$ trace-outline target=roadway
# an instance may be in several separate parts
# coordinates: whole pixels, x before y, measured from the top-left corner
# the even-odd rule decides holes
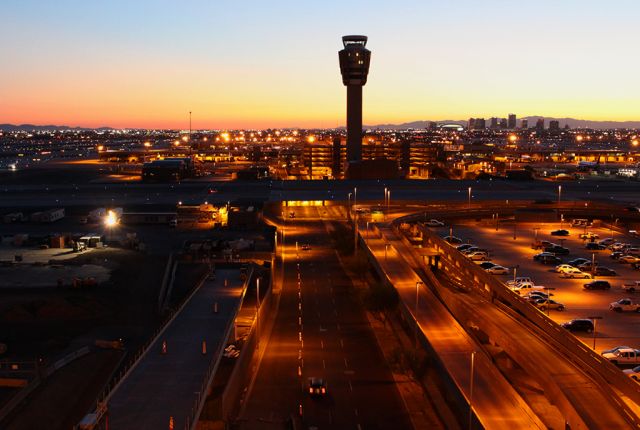
[[[355,298],[352,283],[342,268],[328,231],[335,227],[334,220],[344,220],[345,212],[336,208],[303,207],[295,209],[297,218],[285,220],[285,255],[284,280],[278,314],[253,387],[240,420],[243,429],[278,429],[283,427],[288,419],[301,420],[306,427],[353,429],[408,429],[412,427],[406,410],[362,308]],[[327,382],[328,395],[324,398],[311,399],[306,392],[306,380],[312,376],[323,377]],[[310,244],[311,250],[301,250],[301,244]]]
[[[585,373],[581,365],[574,363],[563,347],[555,344],[540,331],[529,329],[526,324],[509,315],[478,294],[460,294],[457,286],[466,286],[466,280],[452,270],[448,275],[443,272],[435,272],[442,284],[450,288],[438,288],[438,292],[457,318],[469,326],[476,326],[525,370],[542,389],[551,404],[557,405],[572,428],[627,428],[638,418],[625,414],[630,411],[620,406],[625,404],[613,391],[604,389],[595,381]],[[416,254],[415,250],[403,244],[405,248],[404,255]]]
[[[536,223],[518,224],[514,241],[512,226],[500,226],[497,232],[493,226],[468,224],[453,226],[454,234],[491,251],[490,256],[493,262],[509,267],[519,266],[517,270],[517,276],[530,276],[536,284],[552,288],[553,299],[565,305],[567,310],[561,312],[553,310],[549,311],[550,317],[559,323],[575,318],[584,318],[590,316],[598,316],[604,319],[597,321],[596,347],[598,351],[621,345],[640,347],[640,313],[615,313],[608,309],[610,303],[624,297],[635,298],[621,289],[621,285],[626,282],[640,280],[640,273],[629,266],[609,258],[610,251],[606,250],[593,252],[585,249],[583,240],[579,239],[579,234],[584,233],[584,227],[572,228],[565,222],[562,228],[569,230],[571,235],[565,237],[551,236],[550,231],[560,228],[560,223]],[[570,255],[561,257],[565,263],[575,258],[581,257],[591,260],[594,253],[597,265],[609,267],[617,272],[618,276],[598,276],[595,278],[609,281],[612,287],[609,291],[584,291],[582,285],[591,280],[562,278],[552,270],[555,266],[543,265],[532,260],[533,255],[541,251],[532,249],[530,245],[534,241],[535,233],[534,228],[538,230],[537,239],[562,244],[571,250]],[[619,241],[638,244],[639,240],[613,231],[614,238]],[[602,238],[613,236],[612,231],[607,228],[588,228]],[[588,346],[593,347],[593,334],[575,333]],[[504,275],[498,277],[506,281],[512,276]],[[441,235],[448,234],[449,229],[442,229]]]
[[[383,228],[380,235],[370,233],[366,243],[379,265],[398,292],[402,301],[411,314],[418,322],[421,332],[421,338],[425,338],[438,357],[459,391],[463,393],[468,402],[472,399],[474,412],[478,420],[484,428],[497,429],[528,428],[546,428],[542,422],[494,365],[490,356],[484,353],[479,345],[465,331],[429,288],[415,284],[423,281],[402,256],[407,253],[399,239],[387,228]],[[471,353],[476,350],[473,381],[473,397],[471,397]],[[461,424],[467,421],[463,418]],[[387,247],[385,254],[385,243]]]
[[[169,428],[170,417],[173,417],[175,429],[183,429],[198,396],[202,395],[201,390],[207,370],[213,361],[221,359],[214,355],[217,349],[225,344],[227,340],[226,335],[241,299],[243,281],[241,281],[239,270],[217,270],[215,280],[206,280],[162,334],[152,344],[136,366],[114,391],[108,401],[109,428],[114,430],[135,428],[139,430]],[[161,354],[163,341],[167,342],[167,354]],[[213,302],[219,302],[218,313],[213,312]],[[202,354],[202,343],[205,339],[207,348],[206,354]],[[224,286],[226,279],[229,285]]]

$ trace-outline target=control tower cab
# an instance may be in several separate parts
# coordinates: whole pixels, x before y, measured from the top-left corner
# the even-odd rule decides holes
[[[342,37],[344,48],[339,53],[339,60],[343,83],[347,88],[347,160],[349,163],[362,161],[362,88],[366,83],[369,69],[371,52],[366,49],[367,36],[357,35],[351,35]]]

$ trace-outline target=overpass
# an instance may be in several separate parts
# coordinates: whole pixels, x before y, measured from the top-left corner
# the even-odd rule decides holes
[[[637,405],[637,387],[617,369],[608,369],[609,363],[603,363],[586,348],[580,348],[579,342],[563,329],[550,327],[554,322],[544,321],[544,328],[529,319],[526,311],[531,310],[532,318],[542,314],[526,304],[515,313],[507,301],[498,300],[493,288],[499,290],[500,286],[488,284],[495,279],[461,257],[457,259],[450,246],[424,228],[420,232],[429,255],[440,255],[440,262],[430,270],[422,261],[424,254],[415,249],[399,229],[388,225],[378,225],[368,239],[360,237],[375,266],[398,291],[410,320],[417,321],[423,345],[437,353],[439,364],[468,402],[471,403],[469,371],[457,371],[450,363],[457,358],[451,356],[450,349],[460,343],[461,332],[470,335],[469,339],[489,338],[489,343],[500,346],[513,360],[530,374],[535,375],[549,400],[556,405],[570,428],[638,428]],[[510,390],[496,389],[506,382],[499,378],[486,381],[476,380],[473,407],[477,419],[485,428],[528,427],[539,425],[534,412],[520,415],[520,421],[507,422],[513,403],[521,404],[522,400],[512,386]],[[444,310],[455,324],[440,325],[433,318]],[[471,342],[468,347],[477,351],[478,364],[483,363],[485,346]],[[457,359],[464,369],[468,369],[470,350],[466,349]],[[514,294],[498,281],[502,288],[503,297]],[[425,219],[422,213],[402,220]],[[490,361],[483,364],[497,371]],[[503,419],[498,422],[491,422],[497,415]],[[483,406],[475,399],[486,399]],[[508,297],[516,302],[520,297]],[[419,287],[422,281],[428,288]],[[479,371],[474,378],[481,378]],[[431,316],[424,315],[430,309]]]
[[[155,429],[164,428],[189,429],[193,427],[206,398],[212,380],[221,359],[223,350],[234,326],[234,322],[246,290],[246,282],[241,279],[239,269],[217,269],[215,277],[209,276],[194,290],[174,316],[153,340],[99,404],[106,405],[106,413],[109,429]]]

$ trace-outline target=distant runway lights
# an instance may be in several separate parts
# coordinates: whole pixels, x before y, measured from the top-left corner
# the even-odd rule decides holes
[[[162,341],[161,350],[161,354],[166,355],[167,353],[167,341],[165,340]]]

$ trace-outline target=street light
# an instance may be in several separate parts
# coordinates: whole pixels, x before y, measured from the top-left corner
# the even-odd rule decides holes
[[[385,249],[384,253],[385,263],[387,262],[387,250],[389,246],[389,244],[387,243],[383,244],[385,245]]]
[[[352,193],[350,191],[348,194],[348,219],[352,218],[351,217],[351,197]]]
[[[472,426],[473,410],[473,398],[474,376],[474,368],[475,356],[476,352],[472,350],[471,355],[470,380],[470,386],[469,403],[468,430],[471,430]]]
[[[470,187],[468,187],[468,208],[470,208],[471,202],[471,196],[472,188]]]
[[[545,287],[546,293],[547,294],[546,301],[546,313],[548,317],[549,315],[550,308],[549,304],[550,296],[550,292],[551,290],[555,290],[557,288],[551,287]]]
[[[419,286],[424,284],[423,283],[422,281],[416,281],[416,293],[415,312],[414,316],[415,320],[415,329],[414,348],[417,356],[418,330],[418,314],[419,292]]]
[[[561,193],[562,187],[560,184],[558,187],[558,205],[560,205],[561,201]]]
[[[593,349],[595,352],[596,346],[596,336],[597,320],[599,320],[603,319],[603,317],[597,316],[590,316],[586,318],[592,320],[594,326],[593,333]]]

